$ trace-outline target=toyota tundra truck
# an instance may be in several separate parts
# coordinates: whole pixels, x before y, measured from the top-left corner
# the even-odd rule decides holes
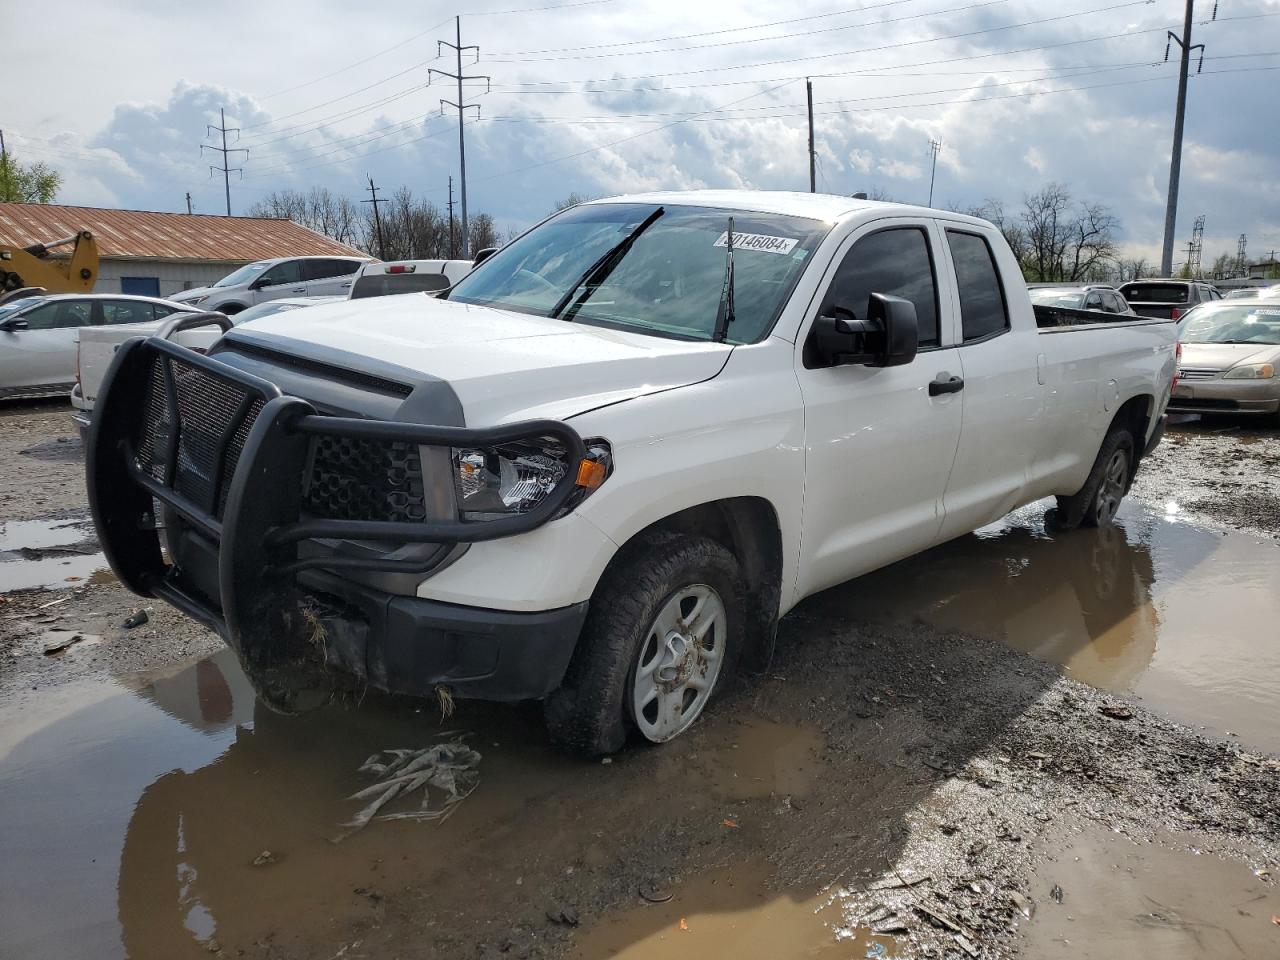
[[[980,527],[1029,502],[1055,496],[1058,527],[1109,524],[1144,455],[1158,442],[1175,372],[1175,325],[1165,320],[1032,306],[1014,255],[990,222],[933,209],[811,194],[704,191],[645,194],[592,202],[557,213],[500,250],[439,298],[413,295],[328,304],[230,329],[204,355],[161,337],[132,339],[115,354],[87,438],[87,489],[101,541],[115,573],[133,592],[166,601],[214,629],[235,649],[267,704],[293,711],[349,685],[411,695],[542,700],[551,739],[568,751],[595,756],[617,750],[631,737],[661,743],[685,732],[734,670],[761,670],[772,655],[778,620],[805,597]]]

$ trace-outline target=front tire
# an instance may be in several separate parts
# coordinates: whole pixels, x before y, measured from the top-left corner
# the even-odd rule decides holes
[[[562,686],[545,699],[545,715],[552,742],[568,753],[594,757],[619,750],[632,729],[651,742],[665,742],[683,733],[695,722],[735,664],[744,627],[745,593],[740,567],[732,553],[710,538],[669,534],[646,537],[626,548],[627,553],[607,571],[593,597],[578,645]]]
[[[1132,433],[1125,427],[1115,427],[1106,436],[1087,481],[1079,492],[1069,497],[1058,496],[1055,524],[1059,529],[1074,529],[1078,527],[1103,527],[1111,525],[1130,484],[1134,471],[1136,446]]]

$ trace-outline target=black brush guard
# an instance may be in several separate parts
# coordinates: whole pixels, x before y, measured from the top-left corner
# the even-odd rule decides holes
[[[308,569],[323,577],[348,569],[422,572],[422,560],[341,556],[298,556],[305,541],[340,540],[451,544],[489,540],[526,533],[551,520],[573,494],[577,473],[569,468],[544,500],[525,513],[486,521],[426,520],[420,522],[331,519],[306,514],[304,492],[311,453],[318,438],[333,437],[445,447],[483,447],[546,437],[562,445],[570,465],[587,455],[580,435],[562,422],[536,419],[500,427],[473,429],[319,415],[308,401],[283,394],[274,384],[169,341],[154,337],[122,344],[105,377],[87,437],[86,463],[88,495],[101,545],[115,575],[134,593],[163,600],[216,630],[245,659],[264,663],[280,657],[282,635],[300,633],[297,574]],[[216,557],[216,595],[163,557],[158,531],[157,503],[210,546],[209,557]]]

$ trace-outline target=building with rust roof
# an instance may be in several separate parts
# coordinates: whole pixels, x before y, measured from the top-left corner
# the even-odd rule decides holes
[[[101,263],[95,292],[168,296],[185,289],[212,284],[247,262],[291,256],[367,256],[364,252],[338,242],[286,219],[164,213],[46,204],[0,203],[0,243],[22,246],[56,240],[88,229],[97,241]]]

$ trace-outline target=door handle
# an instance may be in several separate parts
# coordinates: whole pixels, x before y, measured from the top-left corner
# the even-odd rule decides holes
[[[300,287],[298,288],[294,288],[289,292],[298,293],[306,293],[306,287]]]
[[[950,394],[960,392],[964,387],[964,379],[955,375],[944,379],[940,374],[939,377],[928,384],[928,392],[931,397],[946,394]]]

